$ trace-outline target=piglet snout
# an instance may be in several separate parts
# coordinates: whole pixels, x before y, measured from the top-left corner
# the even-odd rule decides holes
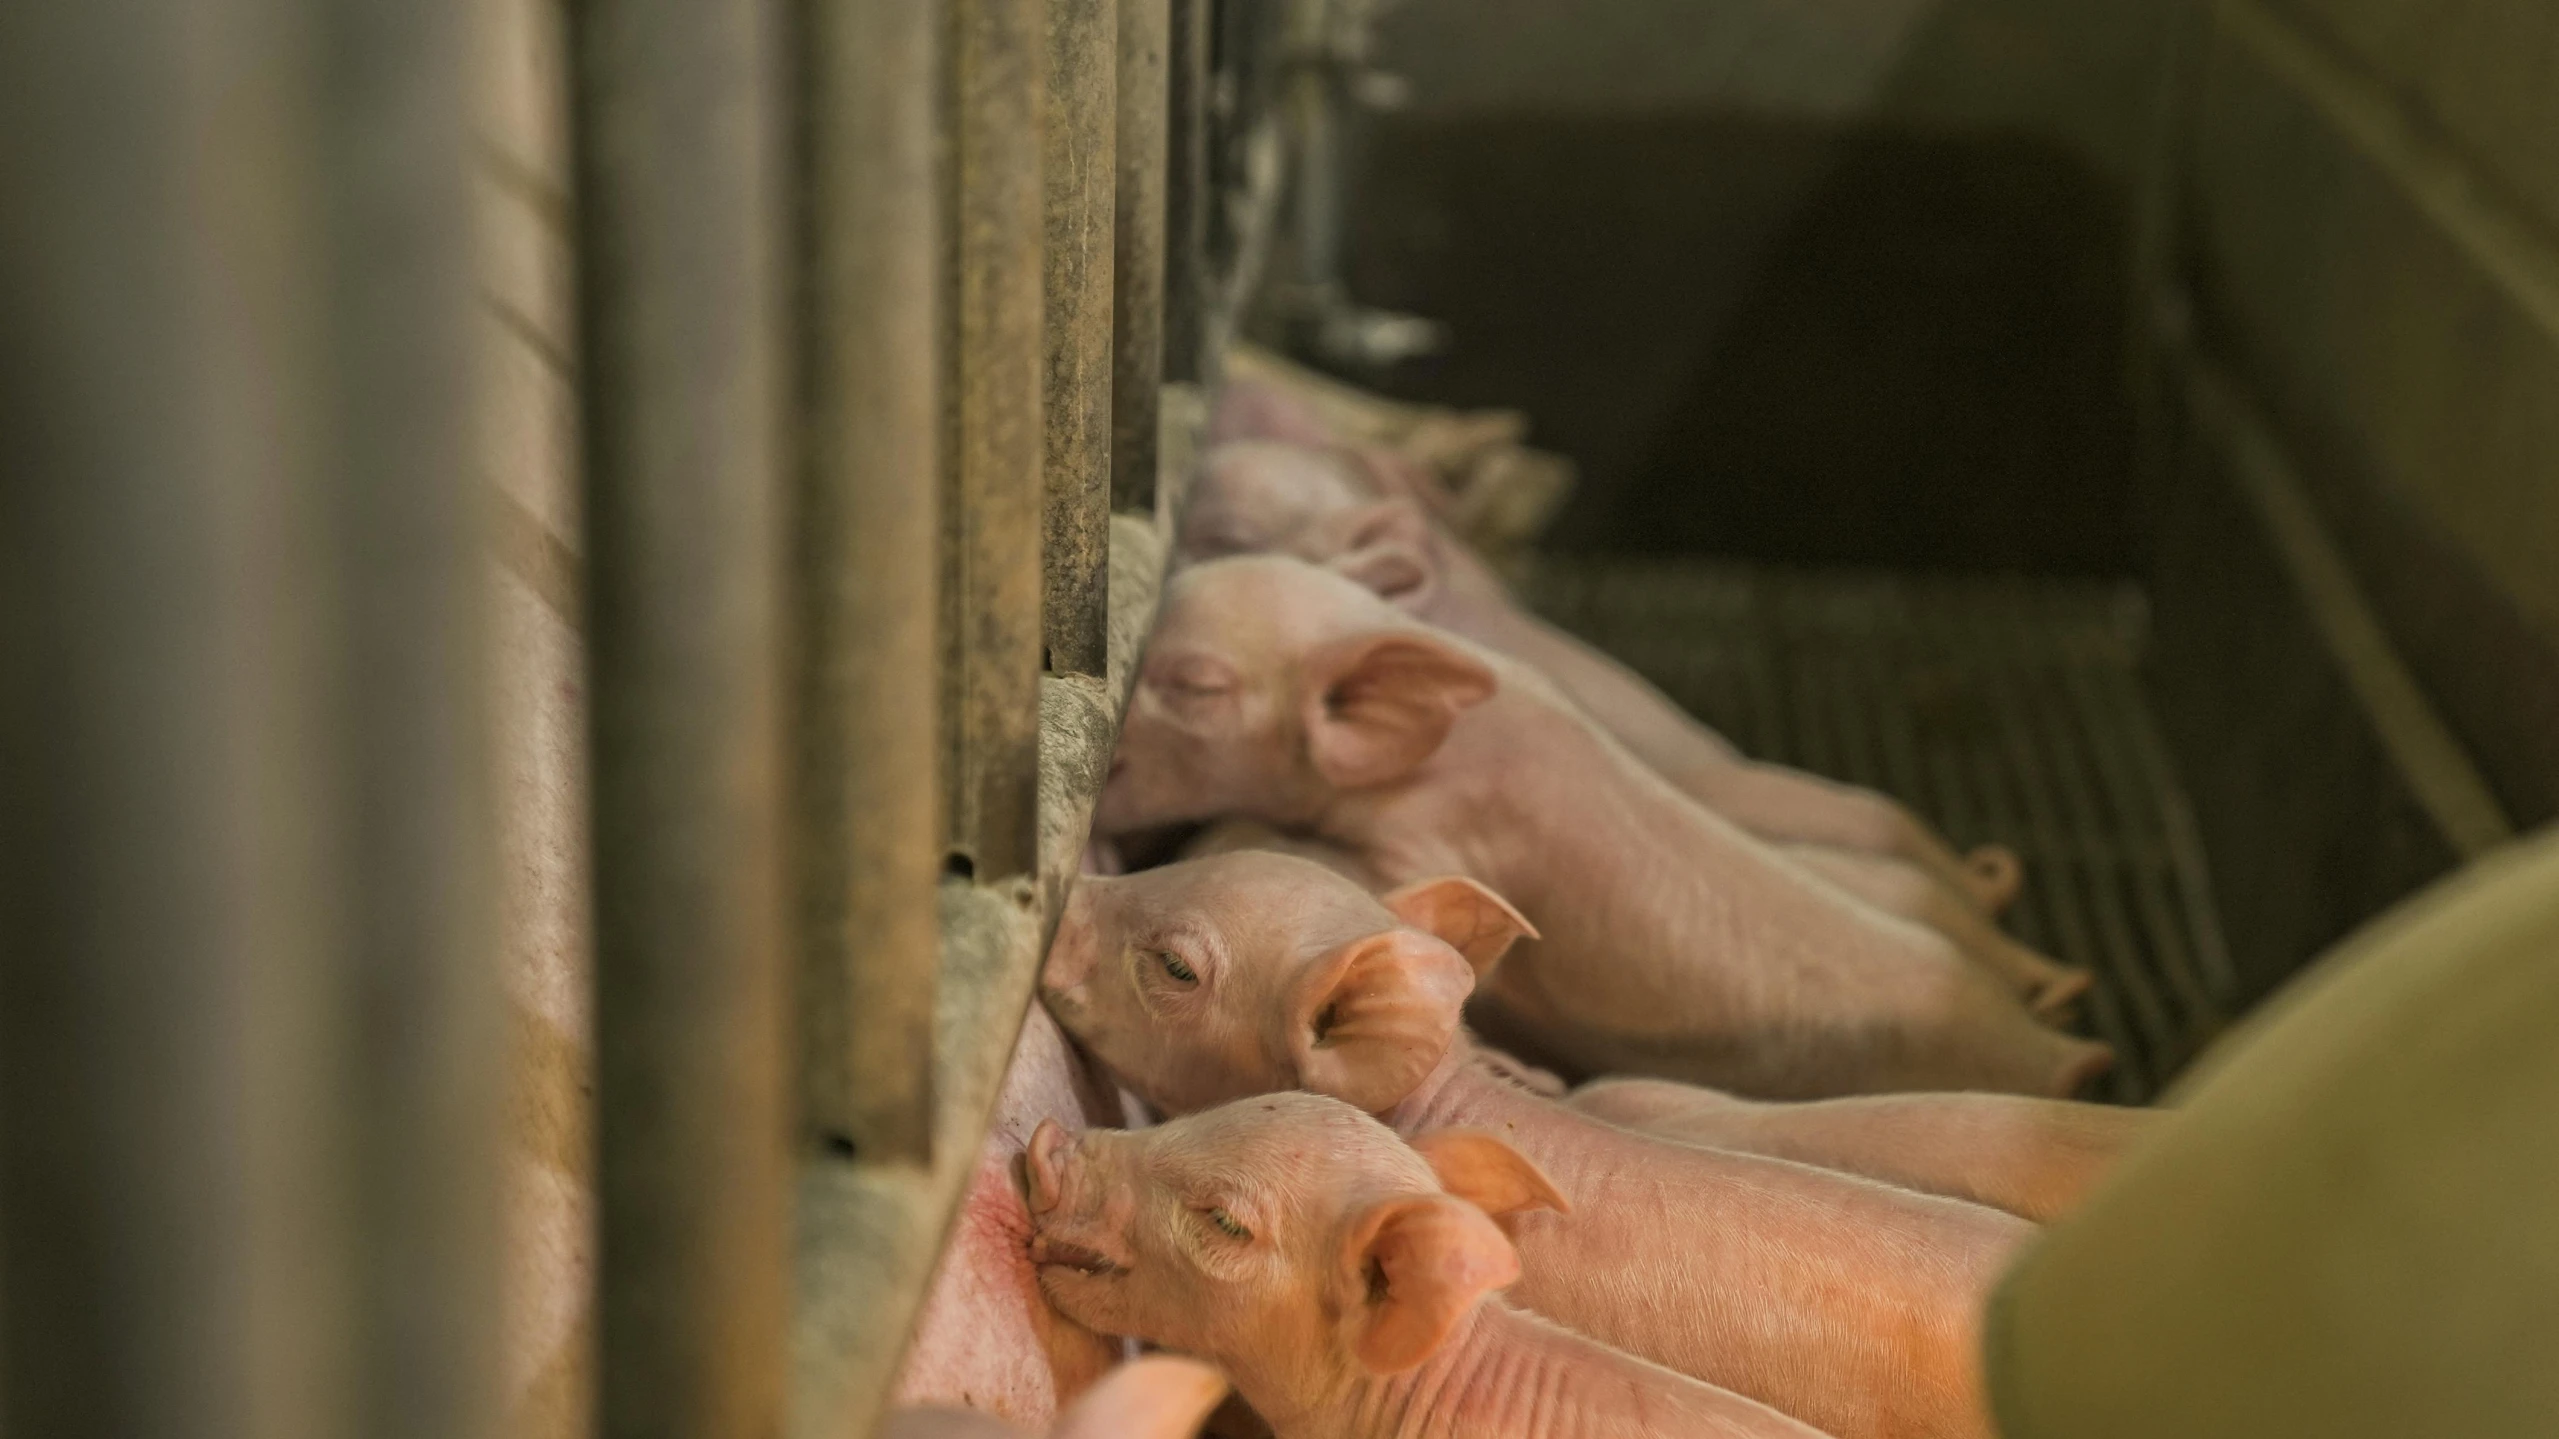
[[[1074,1142],[1063,1126],[1051,1119],[1042,1121],[1031,1136],[1025,1158],[1029,1210],[1035,1216],[1048,1214],[1059,1207],[1065,1196],[1065,1170]]]
[[[1081,987],[1091,976],[1098,958],[1099,943],[1095,912],[1094,892],[1109,880],[1088,874],[1075,885],[1062,912],[1049,953],[1043,964],[1040,982],[1044,994],[1055,996]]]

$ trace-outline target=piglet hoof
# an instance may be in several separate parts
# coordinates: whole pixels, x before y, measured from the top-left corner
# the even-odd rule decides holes
[[[2097,1080],[2110,1071],[2115,1063],[2115,1053],[2111,1047],[2102,1043],[2091,1041],[2074,1046],[2074,1055],[2061,1067],[2051,1092],[2053,1098],[2078,1099],[2088,1098]]]
[[[1190,1359],[1155,1354],[1121,1366],[1104,1377],[1062,1416],[1052,1439],[1181,1439],[1194,1434],[1228,1394],[1228,1383],[1219,1371]]]
[[[2028,1008],[2036,1017],[2057,1027],[2068,1027],[2077,1017],[2079,1002],[2093,986],[2096,976],[2086,969],[2055,966],[2028,998]]]
[[[2003,912],[2014,900],[2022,884],[2022,865],[2016,854],[2004,845],[1986,844],[1972,849],[1963,859],[1965,887],[1977,904],[1987,913],[1995,916]]]

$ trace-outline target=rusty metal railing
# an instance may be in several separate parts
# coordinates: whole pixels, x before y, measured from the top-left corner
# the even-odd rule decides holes
[[[0,507],[0,1432],[10,1436],[859,1436],[876,1421],[977,1149],[1098,792],[1217,367],[1276,213],[1276,9],[1239,0],[476,0],[209,0],[0,8],[0,402],[14,452]]]

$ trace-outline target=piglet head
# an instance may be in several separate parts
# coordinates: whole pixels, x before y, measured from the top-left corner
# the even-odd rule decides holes
[[[1209,439],[1220,448],[1234,441],[1265,440],[1321,445],[1333,442],[1333,427],[1320,410],[1305,397],[1284,384],[1246,374],[1234,374],[1222,385],[1211,418]]]
[[[1343,792],[1380,787],[1408,777],[1438,751],[1464,710],[1491,697],[1498,683],[1490,663],[1460,640],[1418,624],[1348,578],[1281,556],[1246,556],[1214,561],[1179,572],[1168,583],[1095,818],[1101,832],[1115,834],[1232,814],[1284,825],[1308,823]]]
[[[1222,445],[1207,455],[1189,499],[1176,554],[1177,561],[1187,563],[1240,554],[1275,552],[1296,553],[1311,528],[1334,514],[1365,505],[1372,498],[1365,477],[1341,451],[1299,444],[1250,441]]]
[[[1078,1323],[1212,1359],[1232,1373],[1243,1396],[1264,1413],[1302,1413],[1341,1402],[1365,1379],[1412,1369],[1445,1347],[1486,1294],[1515,1280],[1519,1264],[1509,1240],[1484,1209],[1447,1189],[1431,1162],[1372,1119],[1337,1101],[1299,1093],[1241,1101],[1137,1133],[1040,1131],[1031,1148],[1034,1259],[1049,1300]],[[1513,1153],[1514,1168],[1535,1172]]]
[[[1339,573],[1404,611],[1426,615],[1442,591],[1444,571],[1440,541],[1434,523],[1419,503],[1410,498],[1392,498],[1335,510],[1301,530],[1288,552]]]
[[[1192,494],[1176,557],[1182,563],[1254,553],[1284,554],[1336,570],[1407,612],[1424,613],[1438,593],[1442,576],[1440,545],[1429,497],[1435,492],[1425,479],[1404,472],[1412,468],[1384,454],[1264,442],[1226,445],[1209,454]]]
[[[1412,1093],[1448,1053],[1476,979],[1527,926],[1508,906],[1472,880],[1446,879],[1405,887],[1381,903],[1352,881],[1319,864],[1286,854],[1244,849],[1111,879],[1084,878],[1071,901],[1042,976],[1042,996],[1067,1029],[1130,1089],[1159,1110],[1184,1114],[1242,1096],[1305,1088],[1380,1113]]]

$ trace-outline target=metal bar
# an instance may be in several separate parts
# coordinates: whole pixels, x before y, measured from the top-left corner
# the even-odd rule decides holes
[[[2559,342],[2559,248],[2545,228],[2508,204],[2500,187],[2408,113],[2407,102],[2334,53],[2328,44],[2259,0],[2211,0],[2218,28],[2299,96],[2424,215],[2525,314],[2547,340]]]
[[[773,9],[752,0],[594,0],[572,8],[570,60],[580,263],[581,364],[596,899],[600,1411],[607,1436],[734,1436],[778,1433],[782,1415],[788,1200],[785,884],[780,872],[781,456],[778,132],[769,104],[780,91]]]
[[[327,547],[318,274],[328,260],[314,173],[316,8],[285,0],[211,0],[192,6],[99,0],[92,4],[0,6],[0,315],[0,413],[13,471],[0,484],[0,1093],[0,1428],[21,1439],[187,1438],[319,1439],[354,1428],[343,1076],[328,1042],[343,990],[332,811],[338,795],[323,622],[336,611]]]
[[[345,0],[325,7],[323,176],[331,243],[327,367],[338,431],[330,454],[335,546],[343,569],[337,715],[346,728],[348,925],[352,1128],[357,1432],[389,1439],[462,1439],[495,1434],[499,1423],[501,1167],[508,1034],[496,967],[494,820],[484,702],[482,491],[474,473],[474,237],[464,10],[432,0]]]
[[[1206,376],[1206,317],[1210,309],[1209,212],[1213,202],[1210,186],[1210,116],[1212,16],[1210,0],[1169,0],[1166,146],[1164,352],[1164,379],[1177,383],[1200,383]]]
[[[1337,21],[1330,3],[1302,3],[1286,6],[1284,99],[1295,147],[1293,193],[1296,284],[1302,304],[1342,301],[1343,191],[1343,117],[1334,41]]]
[[[953,0],[948,55],[954,230],[945,283],[951,287],[944,467],[947,492],[943,539],[945,756],[950,793],[949,845],[981,881],[1029,873],[1036,861],[1037,703],[1041,642],[1043,491],[1041,114],[1046,33],[1044,0]]]
[[[1770,616],[1787,685],[1788,709],[1793,721],[1791,738],[1804,770],[1835,779],[1846,780],[1845,767],[1833,733],[1834,716],[1820,693],[1819,671],[1824,662],[1824,643],[1809,623],[1800,592],[1792,585],[1777,581],[1763,588],[1765,612]]]
[[[2227,461],[2235,488],[2257,514],[2292,586],[2392,761],[2435,826],[2464,859],[2474,858],[2514,838],[2515,829],[2475,764],[2410,671],[2321,519],[2277,433],[2229,375],[2198,352],[2186,351],[2186,405]]]
[[[940,949],[935,894],[940,868],[939,719],[935,702],[939,412],[938,208],[934,150],[939,91],[939,12],[932,0],[807,6],[801,74],[805,238],[802,286],[803,465],[795,517],[794,800],[802,1131],[823,1147],[876,1160],[929,1160],[934,1121],[932,1019]]]
[[[1056,672],[1099,676],[1106,665],[1108,525],[1112,490],[1114,364],[1112,335],[1116,173],[1118,8],[1116,0],[1080,0],[1049,7],[1042,162],[1045,203],[1045,458],[1047,475],[1045,623],[1049,668]]]
[[[1960,847],[1965,836],[1956,821],[1967,818],[1960,800],[1940,793],[1923,758],[1914,700],[1923,666],[1916,662],[1906,614],[1927,597],[1918,587],[1906,583],[1895,585],[1895,603],[1866,645],[1873,662],[1863,668],[1864,700],[1878,717],[1879,741],[1892,792],[1919,815]]]
[[[2199,100],[2214,24],[2209,13],[2215,0],[2171,0],[2159,8],[2155,92],[2146,104],[2146,132],[2133,179],[2127,294],[2128,314],[2145,315],[2154,296],[2186,269],[2192,257],[2187,209],[2200,111]],[[2156,523],[2152,515],[2172,484],[2181,413],[2173,375],[2148,326],[2137,321],[2125,327],[2126,374],[2134,424],[2132,461],[2137,484],[2134,497],[2145,529]]]
[[[2148,780],[2131,748],[2130,733],[2141,721],[2141,710],[2107,699],[2101,685],[2104,671],[2128,671],[2130,657],[2110,651],[2099,661],[2074,653],[2064,662],[2063,675],[2100,779],[2125,832],[2139,837],[2130,868],[2136,904],[2149,945],[2188,1016],[2180,1058],[2199,1052],[2226,1021],[2222,997],[2216,994],[2171,896],[2177,878],[2164,813],[2170,801]]]
[[[2143,694],[2135,683],[2129,665],[2101,670],[2099,701],[2126,718],[2135,773],[2158,805],[2174,895],[2185,932],[2217,1014],[2228,1016],[2238,1003],[2239,983],[2218,918],[2210,876],[2194,811]]]
[[[1753,757],[1759,761],[1797,768],[1810,768],[1806,753],[1796,738],[1802,727],[1789,721],[1794,719],[1781,677],[1787,659],[1766,571],[1743,571],[1743,612],[1749,616],[1745,666],[1747,691],[1753,696],[1756,721]]]
[[[1152,513],[1156,501],[1161,385],[1164,373],[1167,76],[1170,0],[1120,0],[1118,7],[1117,183],[1114,258],[1113,439],[1112,497],[1115,508]]]

